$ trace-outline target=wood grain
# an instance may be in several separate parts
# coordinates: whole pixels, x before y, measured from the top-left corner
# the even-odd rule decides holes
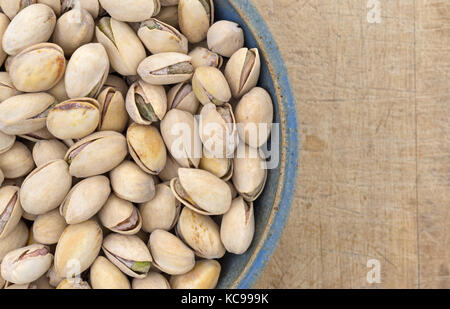
[[[367,22],[367,0],[253,0],[275,36],[287,65],[297,99],[301,132],[301,164],[295,200],[290,219],[278,248],[255,288],[423,288],[450,287],[450,129],[450,2],[445,0],[380,0],[383,20],[379,25]],[[369,283],[366,278],[371,268],[366,265],[370,259],[380,260],[381,283]]]

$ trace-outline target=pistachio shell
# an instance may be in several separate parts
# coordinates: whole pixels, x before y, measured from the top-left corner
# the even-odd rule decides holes
[[[203,66],[210,66],[219,69],[222,67],[223,63],[223,58],[219,55],[203,47],[196,47],[190,51],[188,55],[192,58],[192,64],[194,67],[196,69]]]
[[[181,168],[178,171],[179,177],[171,180],[171,188],[175,196],[186,206],[194,211],[204,215],[218,215],[226,213],[229,209],[231,205],[231,191],[228,185],[224,181],[207,171],[195,169]]]
[[[188,247],[178,238],[174,235],[166,231],[160,230],[156,230],[151,233],[149,240],[149,247],[154,260],[154,266],[166,273],[172,275],[183,274],[191,270],[195,264],[194,252]]]
[[[90,285],[85,281],[82,280],[78,278],[70,278],[62,280],[56,288],[57,289],[91,289]]]
[[[17,90],[14,86],[10,77],[9,73],[5,72],[0,72],[0,102],[2,102],[9,98],[17,95],[21,93],[21,92]],[[1,23],[1,19],[0,17],[0,21]]]
[[[23,209],[29,213],[36,215],[43,214],[58,207],[69,191],[72,183],[72,178],[69,172],[68,164],[63,160],[53,160],[37,168],[28,175],[21,186],[20,193],[20,199]]]
[[[106,203],[99,212],[98,216],[103,226],[104,226],[114,232],[125,235],[130,235],[137,234],[142,226],[142,218],[140,212],[134,207],[132,203],[122,199],[118,197],[114,194],[111,194]]]
[[[157,229],[165,230],[168,231],[172,229],[176,223],[180,212],[180,204],[173,194],[169,186],[165,184],[158,184],[156,187],[156,196],[148,202],[139,204],[139,210],[142,216],[143,225],[142,226],[143,230],[150,233]]]
[[[76,184],[67,195],[60,208],[60,213],[65,219],[68,224],[75,224],[83,222],[93,217],[102,207],[106,202],[111,192],[109,179],[104,176],[95,176],[83,180]]]
[[[20,220],[23,212],[19,199],[19,188],[14,186],[5,186],[0,188],[0,239],[4,238],[14,231]]]
[[[179,0],[178,10],[179,24],[182,33],[186,36],[190,43],[197,43],[203,40],[207,37],[207,33],[210,26],[214,20],[214,4],[212,0]]]
[[[13,58],[9,68],[9,74],[14,85],[17,90],[25,92],[36,92],[50,90],[63,78],[66,65],[64,55],[62,49],[57,45],[50,43],[42,43],[40,44],[33,45],[23,50]]]
[[[179,27],[178,18],[178,7],[179,6],[176,5],[172,6],[167,6],[161,7],[159,14],[155,16],[155,18],[173,27],[177,28]]]
[[[109,15],[118,20],[126,22],[140,22],[148,19],[154,15],[158,14],[160,9],[160,4],[159,0],[123,0],[119,1],[113,0],[100,0],[101,6],[107,11]]]
[[[169,154],[168,155],[166,163],[166,164],[164,168],[160,173],[158,176],[161,180],[165,182],[169,182],[172,179],[177,177],[178,175],[178,168],[180,168],[181,167],[173,157]]]
[[[73,54],[68,62],[65,77],[65,84],[67,93],[70,98],[91,97],[97,97],[101,89],[107,78],[109,71],[109,59],[106,51],[102,44],[98,43],[89,43],[78,48]]]
[[[98,97],[98,101],[100,105],[101,117],[98,129],[101,131],[115,131],[120,133],[124,131],[129,119],[125,106],[125,101],[121,91],[111,87],[107,87],[100,93]]]
[[[125,76],[136,75],[138,66],[141,61],[145,59],[146,55],[145,49],[142,43],[136,34],[130,26],[124,22],[119,21],[113,18],[107,17],[103,17],[99,22],[96,28],[96,38],[105,48],[110,60],[112,68],[120,74]]]
[[[165,144],[158,130],[151,126],[145,126],[134,123],[128,127],[127,136],[128,149],[135,162],[147,173],[157,175],[165,166],[167,157]]]
[[[95,99],[89,98],[82,98],[78,99],[71,99],[55,106],[49,113],[47,119],[47,128],[54,136],[60,139],[80,139],[85,137],[94,132],[98,126],[100,119],[99,103]]]
[[[0,261],[2,261],[6,254],[18,248],[23,247],[27,243],[29,232],[27,226],[21,219],[12,232],[8,235],[0,239]]]
[[[124,80],[124,79],[115,75],[113,75],[109,74],[107,79],[105,83],[102,91],[104,91],[104,89],[110,87],[116,90],[116,91],[120,91],[124,99],[126,97],[128,90],[129,87],[128,86]]]
[[[143,203],[152,199],[155,195],[155,187],[153,179],[150,174],[145,173],[136,163],[129,161],[125,161],[110,172],[111,185],[115,194],[119,197],[134,203]]]
[[[221,266],[217,261],[213,260],[200,260],[196,262],[196,263],[194,268],[189,272],[185,274],[181,275],[173,276],[170,278],[170,282],[171,286],[175,289],[214,289],[217,285],[221,270]]]
[[[162,275],[156,272],[149,272],[145,278],[141,279],[136,279],[138,278],[133,279],[132,284],[132,288],[135,289],[170,289],[170,285],[166,278]]]
[[[199,101],[204,105],[206,105],[210,103],[214,103],[216,105],[222,105],[228,102],[231,98],[231,93],[230,88],[224,76],[221,71],[216,68],[207,66],[197,68],[193,77],[192,82],[193,89]]]
[[[15,135],[8,135],[0,131],[0,154],[2,154],[6,152],[13,147],[16,138]]]
[[[95,261],[91,267],[90,272],[90,281],[93,289],[130,289],[130,283],[127,277],[113,264],[109,260],[102,256],[99,256]]]
[[[50,140],[43,140],[39,141],[34,145],[32,153],[34,161],[38,167],[50,161],[59,159],[63,159],[68,149],[68,147],[61,142],[55,139]]]
[[[185,36],[180,33],[177,29],[161,21],[154,18],[148,20],[141,23],[140,27],[137,33],[139,37],[149,51],[153,54],[168,52],[176,52],[180,53],[187,54],[188,50],[188,42]]]
[[[0,168],[3,171],[5,178],[13,179],[27,175],[34,167],[34,164],[31,153],[25,145],[20,142],[15,142],[11,148],[7,151],[1,154],[0,155]]]
[[[66,91],[65,86],[65,82],[64,78],[60,78],[62,79],[52,88],[47,91],[50,95],[54,96],[58,102],[63,102],[68,100],[69,98]]]
[[[12,97],[4,101],[0,105],[0,128],[5,134],[16,135],[27,134],[41,129],[45,127],[45,123],[50,109],[57,103],[54,97],[46,93],[33,93],[31,94],[23,94]]]
[[[41,129],[27,134],[21,135],[18,136],[29,141],[36,142],[49,140],[54,139],[56,138],[50,133],[46,127],[45,127]]]
[[[244,33],[241,27],[236,23],[229,21],[225,20],[221,20],[213,24],[209,29],[207,35],[208,48],[212,51],[217,53],[225,57],[230,57],[238,50],[244,46]]]
[[[101,247],[103,237],[101,227],[94,221],[90,220],[79,224],[68,225],[61,236],[56,247],[54,263],[56,272],[64,278],[75,276],[81,273],[90,267],[98,255]]]
[[[55,209],[49,212],[38,216],[34,221],[32,228],[33,236],[36,241],[43,244],[48,245],[56,244],[57,243],[67,224],[64,218],[60,214],[58,209]]]
[[[199,168],[205,170],[226,181],[232,178],[233,170],[233,160],[228,158],[215,158],[208,150],[204,148],[203,151],[203,156],[200,162]]]
[[[4,51],[10,55],[15,56],[22,50],[32,45],[48,41],[55,27],[56,21],[56,16],[51,8],[42,4],[33,4],[20,11],[11,22],[4,33],[2,41]]]
[[[223,257],[226,251],[221,241],[220,236],[219,227],[209,216],[201,215],[186,207],[182,211],[176,227],[177,235],[194,250],[197,256],[209,259],[217,259]]]
[[[225,69],[225,76],[231,89],[232,94],[234,98],[240,98],[256,86],[259,79],[260,71],[260,56],[257,48],[250,49],[242,48],[235,52],[228,62]]]
[[[103,243],[103,250],[107,258],[123,272],[128,275],[134,278],[144,278],[148,272],[152,261],[152,257],[145,243],[138,237],[134,235],[122,235],[113,233],[106,237]]]
[[[197,111],[200,103],[196,97],[191,84],[190,83],[182,82],[172,87],[169,91],[167,95],[168,103],[168,110],[175,108],[188,112],[194,115]]]
[[[124,136],[116,132],[110,131],[101,131],[93,134],[75,143],[66,153],[65,160],[69,162],[70,166],[69,170],[71,175],[79,178],[83,178],[103,174],[112,170],[122,162],[127,154],[126,140]]]

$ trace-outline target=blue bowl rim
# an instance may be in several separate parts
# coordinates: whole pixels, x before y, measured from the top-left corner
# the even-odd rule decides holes
[[[288,73],[278,47],[267,25],[255,7],[247,0],[227,0],[240,16],[258,43],[260,51],[265,59],[276,90],[276,95],[279,107],[281,123],[282,148],[280,172],[280,178],[272,211],[268,223],[255,252],[240,275],[229,288],[247,289],[253,287],[262,273],[278,244],[288,218],[295,193],[299,164],[299,148],[300,144],[298,130],[297,107]],[[270,42],[271,48],[267,48]]]

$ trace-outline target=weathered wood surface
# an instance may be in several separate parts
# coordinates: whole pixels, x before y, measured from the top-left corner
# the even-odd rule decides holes
[[[368,0],[252,0],[269,25],[282,51],[296,93],[301,129],[301,165],[295,201],[289,222],[278,248],[256,287],[267,288],[450,288],[450,0],[380,0],[382,21],[378,25],[367,22]],[[368,283],[366,274],[375,268],[366,266],[371,258],[380,261],[381,270],[380,283]]]

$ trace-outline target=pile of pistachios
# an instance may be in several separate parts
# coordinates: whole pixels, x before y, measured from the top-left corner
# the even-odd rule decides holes
[[[244,254],[252,244],[255,228],[253,203],[263,191],[267,176],[266,161],[261,147],[269,140],[273,118],[273,104],[269,92],[257,86],[261,63],[258,49],[244,48],[244,32],[238,24],[223,20],[214,22],[214,2],[209,0],[0,0],[0,64],[3,70],[0,74],[0,288],[15,289],[49,288],[68,289],[115,289],[216,288],[221,272],[220,259],[226,254]]]

